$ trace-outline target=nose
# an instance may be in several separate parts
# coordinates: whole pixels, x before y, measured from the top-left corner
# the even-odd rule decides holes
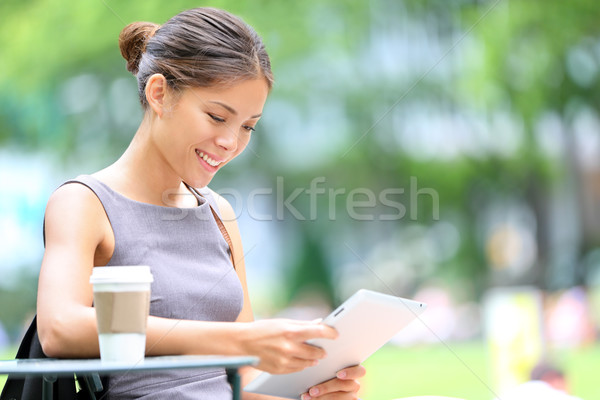
[[[229,126],[224,127],[216,138],[216,144],[223,149],[230,152],[234,151],[237,149],[239,133],[235,132],[236,131]]]

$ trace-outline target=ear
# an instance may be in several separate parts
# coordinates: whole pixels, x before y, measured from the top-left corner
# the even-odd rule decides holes
[[[159,117],[163,116],[167,94],[167,82],[165,77],[161,74],[153,74],[148,80],[146,84],[145,93],[146,98],[149,106]]]

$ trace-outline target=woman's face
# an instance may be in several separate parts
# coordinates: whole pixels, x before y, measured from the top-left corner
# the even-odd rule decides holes
[[[253,79],[239,82],[233,85],[204,88],[187,88],[175,99],[172,107],[165,107],[165,113],[156,121],[158,134],[153,137],[163,158],[176,175],[191,186],[204,187],[209,183],[217,171],[243,151],[249,142],[251,134],[261,115],[268,93],[268,87],[264,79]]]

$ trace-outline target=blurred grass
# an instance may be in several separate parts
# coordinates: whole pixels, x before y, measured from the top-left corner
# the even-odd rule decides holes
[[[486,385],[491,385],[491,377],[485,344],[477,342],[451,343],[446,347],[442,345],[418,346],[408,348],[385,346],[364,363],[368,373],[363,380],[361,397],[370,400],[389,400],[405,397],[423,395],[437,395],[461,398],[467,400],[491,400],[495,396]],[[597,385],[597,368],[600,363],[600,343],[586,348],[559,352],[558,357],[569,378],[573,394],[585,400],[600,399],[600,385]],[[0,359],[12,359],[16,353],[16,348],[0,350]],[[4,385],[7,376],[0,376],[0,391]]]
[[[364,363],[368,373],[363,381],[363,397],[372,400],[388,400],[405,397],[423,395],[436,395],[463,398],[469,400],[494,398],[486,385],[490,385],[491,378],[488,369],[486,347],[479,343],[449,344],[449,349],[443,345],[419,346],[409,348],[386,346],[377,352]]]
[[[371,400],[389,400],[411,396],[432,395],[455,397],[467,400],[492,400],[495,396],[490,389],[493,382],[490,369],[486,344],[479,342],[450,343],[448,348],[440,344],[429,346],[406,348],[387,346],[377,352],[364,363],[368,373],[362,381],[362,397]],[[565,371],[571,385],[572,394],[587,400],[600,399],[600,387],[597,383],[597,369],[600,364],[600,343],[586,348],[557,352],[557,357]]]

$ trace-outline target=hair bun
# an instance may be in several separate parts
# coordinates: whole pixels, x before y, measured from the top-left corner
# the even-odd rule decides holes
[[[122,56],[127,62],[126,69],[136,76],[138,70],[139,64],[147,42],[154,34],[160,25],[149,22],[135,22],[126,26],[121,32],[119,36],[119,45]]]

